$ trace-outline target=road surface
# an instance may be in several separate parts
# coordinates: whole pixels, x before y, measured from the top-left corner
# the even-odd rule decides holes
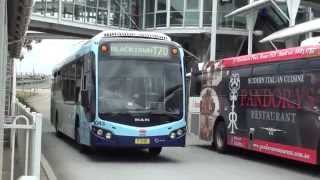
[[[240,150],[233,150],[228,154],[220,154],[216,152],[209,147],[200,143],[193,139],[188,138],[188,146],[185,148],[166,148],[157,159],[153,159],[149,158],[147,152],[127,150],[100,151],[95,154],[86,154],[80,153],[74,142],[67,138],[57,138],[49,121],[49,102],[50,96],[48,90],[42,90],[39,95],[29,99],[30,104],[44,115],[43,142],[43,153],[51,165],[54,172],[59,180],[161,180],[197,180],[206,180],[213,179],[218,180],[222,179],[269,180],[283,180],[287,179],[294,180],[320,180],[320,168],[296,162],[285,160],[250,152],[244,152]]]

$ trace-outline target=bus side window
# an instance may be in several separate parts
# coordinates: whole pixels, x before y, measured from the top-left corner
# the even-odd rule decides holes
[[[261,64],[263,65],[258,65],[254,66],[253,70],[253,74],[254,76],[259,75],[266,75],[275,74],[277,71],[277,65],[275,64]]]
[[[76,89],[75,90],[76,84],[76,65],[74,64],[69,64],[65,66],[62,71],[62,90],[64,101],[75,101],[75,97]]]
[[[308,68],[307,69],[320,71],[320,58],[319,60],[317,59],[318,60],[313,60],[309,61],[308,66]]]
[[[306,64],[304,60],[302,61],[296,61],[281,63],[279,65],[279,72],[282,73],[287,73],[302,72],[302,71],[304,68]]]
[[[239,77],[246,77],[250,76],[252,71],[252,67],[250,66],[245,66],[247,67],[243,67],[232,70],[231,73],[237,73],[241,76]]]
[[[191,79],[190,83],[191,83],[190,91],[189,94],[190,92],[190,97],[200,97],[201,89],[201,83],[202,77],[201,79],[202,75],[201,72],[196,73],[192,74],[190,79]]]

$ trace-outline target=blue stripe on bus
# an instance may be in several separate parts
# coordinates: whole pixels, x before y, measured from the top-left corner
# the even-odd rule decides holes
[[[92,134],[91,144],[96,147],[133,147],[138,148],[159,147],[184,147],[185,145],[185,135],[175,139],[170,139],[169,136],[159,136],[145,137],[143,138],[147,138],[151,141],[150,142],[149,144],[135,144],[135,139],[140,137],[124,136],[112,136],[112,140],[107,140]]]
[[[170,123],[166,123],[166,124],[148,127],[137,127],[131,126],[115,123],[105,120],[104,120],[99,119],[94,122],[94,127],[99,127],[105,130],[111,131],[112,133],[116,135],[127,136],[140,136],[139,130],[143,129],[146,131],[145,136],[158,136],[167,135],[171,132],[180,128],[185,128],[186,126],[186,121],[183,119]]]

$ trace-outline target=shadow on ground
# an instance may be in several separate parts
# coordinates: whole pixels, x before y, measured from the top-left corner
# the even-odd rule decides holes
[[[155,157],[151,156],[146,149],[123,148],[103,148],[92,150],[93,149],[80,150],[79,146],[75,143],[75,141],[70,138],[66,136],[62,135],[62,136],[58,138],[61,139],[68,146],[69,146],[85,155],[91,160],[97,162],[116,162],[137,163],[137,162],[144,163],[150,163],[148,162],[157,163],[179,163],[179,161],[175,159],[172,159],[164,156],[160,154],[159,156]],[[49,133],[53,136],[56,136],[55,133]]]
[[[296,171],[302,174],[308,175],[314,177],[319,177],[320,179],[320,165],[317,166],[304,163],[286,159],[280,158],[273,156],[255,152],[251,151],[244,150],[237,148],[232,148],[232,147],[228,149],[228,150],[224,155],[236,158],[242,159],[253,162],[262,163],[272,166],[292,171]],[[210,146],[198,145],[194,145],[194,146],[211,151],[213,152],[211,153],[217,153],[214,149],[214,148]]]

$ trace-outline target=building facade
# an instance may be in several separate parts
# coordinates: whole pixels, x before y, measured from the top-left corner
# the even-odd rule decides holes
[[[239,55],[247,53],[247,41],[248,33],[246,23],[246,17],[239,17],[225,18],[225,15],[232,11],[248,4],[248,0],[35,0],[35,4],[33,10],[33,16],[49,18],[55,20],[62,24],[81,25],[93,26],[100,30],[103,29],[132,29],[154,31],[165,33],[171,36],[173,40],[179,42],[186,50],[186,60],[189,70],[193,62],[208,61],[210,56],[210,44],[212,28],[212,20],[216,20],[215,28],[216,38],[215,47],[216,51],[215,59]],[[253,51],[256,52],[274,49],[270,44],[263,44],[257,43],[260,39],[268,35],[289,25],[286,19],[279,13],[275,7],[267,7],[259,11],[257,22],[255,26],[255,33]],[[296,22],[299,23],[320,16],[320,3],[313,0],[306,0],[301,3]],[[287,12],[285,1],[281,0],[277,2],[283,11]],[[285,46],[285,42],[275,42],[280,48]],[[218,12],[211,12],[216,7]]]

